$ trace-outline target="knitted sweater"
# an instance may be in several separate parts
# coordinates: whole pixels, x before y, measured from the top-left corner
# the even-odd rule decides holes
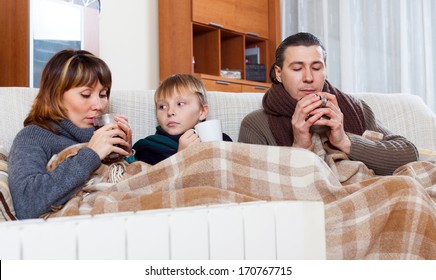
[[[90,141],[94,128],[83,129],[77,127],[68,120],[63,120],[58,128],[60,133],[56,134],[50,131],[35,125],[30,125],[23,128],[14,139],[9,156],[9,185],[16,213],[17,219],[36,218],[45,213],[50,211],[52,206],[63,205],[80,189],[92,173],[101,163],[100,159],[96,152],[89,148],[80,149],[77,156],[68,158],[53,171],[47,171],[46,166],[51,157],[71,145]]]
[[[364,163],[378,175],[391,175],[395,169],[407,163],[418,160],[418,153],[416,147],[404,137],[394,134],[377,120],[371,108],[362,100],[356,100],[362,104],[364,115],[366,129],[382,133],[384,134],[384,138],[380,141],[375,141],[369,140],[359,135],[349,135],[351,143],[351,150],[348,156],[351,160],[361,161]],[[242,121],[238,141],[245,143],[268,145],[278,145],[269,126],[267,114],[261,109],[248,114]]]

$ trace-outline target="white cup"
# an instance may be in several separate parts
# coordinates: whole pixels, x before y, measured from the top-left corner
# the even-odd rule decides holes
[[[222,134],[221,121],[217,119],[213,120],[209,120],[202,122],[198,123],[194,128],[196,132],[199,136],[201,141],[203,142],[212,141],[222,141],[223,139]]]

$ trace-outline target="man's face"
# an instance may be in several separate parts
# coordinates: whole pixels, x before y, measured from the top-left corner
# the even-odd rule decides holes
[[[286,90],[294,99],[299,100],[303,97],[310,94],[314,94],[322,90],[326,76],[326,67],[324,61],[322,48],[319,46],[290,46],[284,51],[284,56],[283,66],[281,70],[278,66],[275,66],[276,79],[281,82]]]

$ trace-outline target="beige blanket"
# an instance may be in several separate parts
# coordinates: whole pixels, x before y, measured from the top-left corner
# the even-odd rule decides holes
[[[348,160],[345,154],[326,148],[322,140],[317,138],[311,152],[303,149],[282,147],[251,145],[239,143],[219,142],[202,143],[189,148],[153,166],[138,162],[131,164],[122,181],[116,184],[102,182],[88,185],[61,208],[45,215],[51,217],[70,215],[93,214],[163,208],[183,207],[187,206],[260,200],[292,200],[323,201],[325,205],[327,255],[328,259],[436,259],[436,164],[429,162],[413,162],[398,169],[393,176],[375,176],[363,163]]]

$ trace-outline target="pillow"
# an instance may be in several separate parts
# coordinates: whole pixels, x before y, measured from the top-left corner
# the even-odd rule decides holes
[[[5,221],[16,220],[15,213],[13,206],[12,198],[9,190],[8,181],[8,167],[7,158],[8,154],[4,148],[0,144],[0,215],[0,222]]]
[[[432,151],[432,150],[418,148],[419,156],[419,160],[422,161],[436,162],[436,151]]]

